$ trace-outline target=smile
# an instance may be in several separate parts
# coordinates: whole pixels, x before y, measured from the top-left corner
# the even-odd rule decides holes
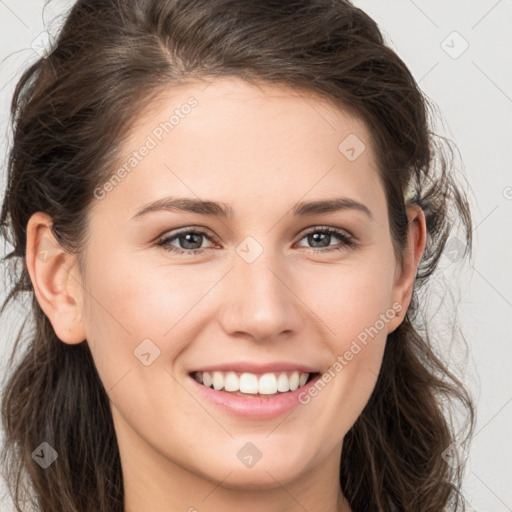
[[[309,378],[315,374],[305,372],[295,371],[270,372],[262,374],[258,374],[247,372],[221,371],[203,372],[193,372],[194,379],[205,386],[218,391],[223,390],[227,392],[235,393],[239,396],[276,396],[279,394],[294,391],[307,383]]]
[[[300,395],[306,393],[321,377],[321,372],[302,372],[297,370],[270,372],[260,374],[247,372],[221,371],[210,370],[202,372],[196,371],[189,374],[191,387],[200,400],[210,404],[224,413],[249,420],[267,420],[279,417],[302,405]]]

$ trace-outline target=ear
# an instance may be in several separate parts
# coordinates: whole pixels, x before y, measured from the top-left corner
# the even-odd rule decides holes
[[[395,316],[388,324],[388,334],[396,329],[401,323],[410,304],[418,266],[425,249],[427,233],[425,215],[423,211],[419,205],[414,204],[407,207],[408,226],[407,245],[404,251],[402,264],[397,263],[395,274],[395,281],[393,287],[391,304],[397,305],[392,308],[397,311]]]
[[[36,212],[30,217],[27,227],[26,265],[38,303],[50,321],[58,338],[66,344],[78,344],[87,338],[82,323],[83,290],[78,273],[73,267],[76,262],[76,256],[65,252],[51,232],[52,218],[43,212]]]

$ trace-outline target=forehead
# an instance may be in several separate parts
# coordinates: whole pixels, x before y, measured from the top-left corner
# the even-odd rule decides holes
[[[278,203],[323,197],[335,191],[354,198],[376,200],[379,184],[369,132],[362,121],[327,100],[308,91],[283,86],[264,84],[254,85],[239,79],[218,78],[210,82],[196,82],[169,89],[153,100],[135,121],[121,147],[121,158],[111,170],[114,174],[121,168],[123,177],[112,186],[98,208],[104,208],[115,203],[116,211],[130,217],[139,205],[167,194],[193,196],[221,201],[239,208],[274,206]]]

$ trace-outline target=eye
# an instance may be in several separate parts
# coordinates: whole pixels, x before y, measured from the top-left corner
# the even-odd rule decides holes
[[[301,240],[307,239],[308,243],[313,244],[313,252],[327,252],[343,250],[354,246],[355,244],[352,235],[345,231],[340,229],[329,227],[316,227],[305,234]],[[332,247],[329,243],[333,237],[342,241],[338,244]],[[320,249],[323,247],[329,247],[326,249]]]
[[[201,247],[203,239],[206,238],[214,240],[214,237],[210,235],[205,231],[201,229],[196,229],[186,228],[170,236],[165,237],[156,244],[163,247],[166,250],[180,254],[201,254],[205,249]],[[171,244],[175,239],[180,247]]]
[[[157,246],[162,247],[168,251],[184,255],[195,255],[203,253],[207,248],[201,246],[205,238],[218,243],[218,240],[210,233],[202,229],[188,227],[163,238],[157,242]],[[316,227],[307,232],[300,240],[307,239],[308,243],[313,244],[312,252],[327,252],[343,250],[355,246],[356,244],[351,234],[343,230],[330,227]],[[341,240],[338,244],[334,246],[329,245],[333,237]],[[178,247],[172,243],[177,242]]]

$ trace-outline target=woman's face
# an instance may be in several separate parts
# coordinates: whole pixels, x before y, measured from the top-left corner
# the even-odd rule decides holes
[[[256,86],[234,79],[218,79],[205,88],[205,82],[173,89],[140,118],[123,144],[122,161],[113,169],[118,177],[96,190],[90,214],[90,239],[85,251],[86,268],[82,280],[83,330],[111,403],[125,473],[144,472],[154,475],[186,470],[192,477],[215,482],[223,481],[222,487],[270,488],[321,475],[337,479],[343,438],[364,409],[377,380],[387,336],[402,320],[392,314],[408,307],[407,286],[393,251],[384,190],[378,174],[368,131],[361,122],[312,95],[307,96],[282,87]],[[325,375],[291,393],[273,397],[237,396],[234,391],[209,390],[193,378],[193,371],[218,370],[260,375],[269,372],[285,387],[294,369]],[[275,389],[272,375],[260,381],[250,375],[243,381]],[[169,202],[186,199],[195,208],[181,209]],[[320,202],[338,201],[336,209]],[[157,201],[161,207],[145,208]]]

